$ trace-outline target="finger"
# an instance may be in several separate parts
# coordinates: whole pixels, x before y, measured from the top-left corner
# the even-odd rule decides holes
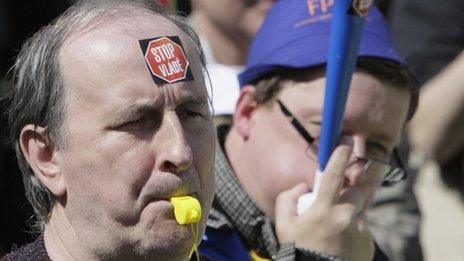
[[[345,232],[347,232],[349,229],[356,228],[358,223],[356,215],[356,208],[353,204],[349,204],[345,203],[346,204],[338,204],[332,207],[331,210],[331,217],[332,226],[335,231],[339,231],[340,233]]]
[[[320,203],[332,205],[338,201],[339,195],[340,190],[344,182],[345,177],[345,173],[352,151],[352,147],[348,145],[339,145],[333,152],[325,169],[323,177],[319,191],[316,201]]]
[[[307,183],[300,183],[288,190],[280,193],[276,199],[275,212],[276,223],[281,222],[293,220],[297,215],[297,210],[296,212],[298,198],[309,190]]]
[[[363,213],[361,213],[357,215],[358,221],[358,230],[362,233],[364,233],[369,230],[368,227],[367,218],[365,214]]]
[[[342,190],[342,192],[337,203],[342,204],[350,204],[354,206],[355,208],[355,215],[359,214],[362,210],[365,202],[365,198],[363,193],[359,188],[353,187],[346,187],[346,188]]]
[[[366,215],[365,214],[363,215],[359,215],[358,217],[357,228],[359,232],[359,239],[362,243],[361,244],[365,247],[366,253],[371,253],[371,255],[372,255],[375,249],[373,237],[368,227],[368,224]],[[372,256],[368,259],[372,260]]]

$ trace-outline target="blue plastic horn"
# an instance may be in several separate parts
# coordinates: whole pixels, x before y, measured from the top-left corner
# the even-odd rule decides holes
[[[319,152],[319,158],[320,170],[323,172],[332,152],[335,148],[340,138],[343,118],[345,107],[353,72],[355,68],[358,51],[361,40],[365,17],[370,6],[373,0],[353,0],[335,0],[334,7],[334,14],[331,25],[330,45],[326,76],[326,84],[321,132],[321,136]]]

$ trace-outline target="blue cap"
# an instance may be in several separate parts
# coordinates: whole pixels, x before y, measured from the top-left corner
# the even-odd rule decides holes
[[[238,76],[241,87],[260,79],[270,73],[291,68],[305,68],[325,64],[328,58],[331,21],[333,13],[333,1],[307,0],[279,0],[269,12],[265,21],[254,39],[250,48],[246,69]],[[395,49],[386,20],[375,6],[372,6],[366,18],[358,57],[371,57],[391,60],[404,65],[404,61]]]

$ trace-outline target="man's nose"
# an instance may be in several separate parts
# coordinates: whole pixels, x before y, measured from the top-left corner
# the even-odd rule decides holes
[[[345,184],[351,186],[356,186],[362,184],[365,178],[364,167],[366,163],[364,160],[360,160],[359,158],[365,158],[366,154],[366,142],[364,138],[360,136],[353,135],[353,149],[348,168],[347,167],[346,173],[346,177]]]
[[[186,134],[178,117],[175,112],[168,112],[163,119],[163,122],[159,131],[158,139],[153,142],[154,149],[158,151],[157,161],[158,167],[163,171],[179,174],[186,170],[192,164],[193,156],[191,148],[186,138]]]

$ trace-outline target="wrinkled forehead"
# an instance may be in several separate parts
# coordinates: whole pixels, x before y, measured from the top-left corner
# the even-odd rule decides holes
[[[72,81],[84,76],[95,79],[105,77],[117,77],[122,74],[128,74],[126,78],[136,78],[142,74],[150,76],[150,67],[145,57],[141,42],[145,40],[167,37],[177,41],[183,50],[191,72],[196,85],[204,85],[201,63],[190,38],[170,20],[158,14],[135,10],[137,11],[114,12],[82,29],[74,31],[64,43],[59,53],[60,68],[64,76],[65,86],[69,86]],[[163,67],[162,72],[170,73],[179,68],[171,68]],[[159,49],[161,55],[167,54],[165,49]],[[76,68],[82,68],[78,73]],[[158,86],[160,82],[152,83]]]
[[[88,14],[88,17],[82,17],[73,27],[67,38],[68,42],[87,33],[98,31],[100,32],[105,31],[120,32],[119,29],[126,34],[131,33],[131,35],[135,36],[142,31],[154,29],[156,33],[162,34],[168,32],[173,32],[179,30],[171,21],[162,15],[153,11],[136,7],[128,6],[118,6],[99,14]]]
[[[76,32],[66,41],[60,51],[60,67],[63,78],[68,106],[75,108],[82,106],[96,109],[97,106],[104,107],[109,112],[114,107],[136,101],[144,97],[149,97],[153,100],[164,100],[164,104],[179,104],[186,96],[207,97],[201,65],[192,42],[187,35],[168,19],[156,14],[129,15],[117,13],[113,13],[109,18],[103,19],[87,29]],[[177,68],[170,66],[174,63],[150,65],[141,45],[142,40],[164,37],[168,36],[180,42],[190,65],[188,66],[192,77],[183,79],[182,76],[177,76],[180,80],[165,84],[158,83],[150,70],[159,65],[163,67],[158,73],[172,74]],[[156,55],[164,55],[163,59],[170,55],[164,48]]]
[[[100,52],[104,50],[112,49],[119,52],[131,52],[132,54],[140,52],[139,40],[166,36],[178,36],[185,46],[186,52],[192,52],[190,56],[194,56],[192,45],[187,35],[180,30],[175,24],[168,19],[158,14],[142,10],[120,10],[108,13],[105,16],[87,24],[73,31],[63,44],[60,51],[61,59],[64,52],[76,52],[87,51],[89,55],[92,55],[92,51]],[[105,46],[109,48],[101,48]]]

